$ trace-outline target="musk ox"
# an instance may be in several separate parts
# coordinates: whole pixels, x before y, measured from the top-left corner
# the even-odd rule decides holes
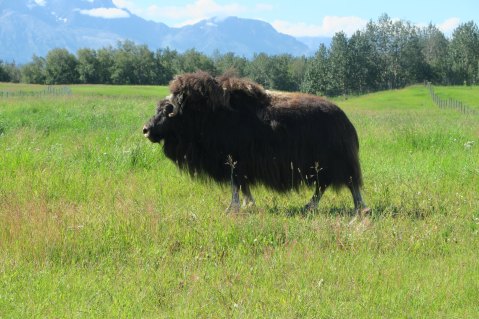
[[[351,192],[357,213],[366,207],[361,196],[362,176],[358,155],[359,145],[356,130],[345,114],[338,106],[318,96],[296,93],[278,93],[266,91],[259,85],[251,81],[229,76],[213,77],[204,71],[180,75],[171,80],[169,88],[172,94],[159,102],[156,113],[143,128],[143,135],[156,144],[162,141],[165,155],[191,174],[207,176],[220,183],[231,182],[232,198],[228,211],[238,211],[240,206],[239,191],[244,195],[244,205],[253,204],[254,200],[250,192],[250,186],[260,183],[281,193],[291,189],[298,189],[301,184],[314,185],[314,194],[304,209],[308,210],[316,208],[323,193],[329,187],[337,189],[345,185]]]

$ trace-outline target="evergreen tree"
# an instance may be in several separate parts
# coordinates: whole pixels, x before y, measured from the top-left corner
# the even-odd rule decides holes
[[[350,39],[348,43],[348,73],[346,81],[350,91],[357,94],[361,94],[367,92],[374,91],[378,85],[377,84],[379,69],[377,63],[378,58],[371,43],[364,32],[357,31]]]
[[[335,34],[332,40],[328,62],[327,83],[327,88],[325,93],[332,96],[336,96],[349,93],[349,89],[347,86],[348,81],[347,79],[349,71],[348,68],[348,58],[349,54],[348,49],[348,40],[345,33],[341,32]]]
[[[441,31],[435,26],[430,23],[427,27],[421,30],[420,35],[423,56],[427,67],[425,79],[438,83],[441,83],[445,84],[450,82],[448,77],[450,70],[448,59],[449,42]]]
[[[478,75],[479,55],[479,31],[477,25],[472,21],[461,25],[454,31],[450,46],[450,57],[452,66],[453,80],[455,84],[462,84],[461,82],[469,84],[477,84],[479,79],[477,76]]]
[[[5,67],[4,61],[0,60],[0,82],[9,82],[10,80],[9,74],[8,73]]]
[[[321,44],[318,50],[313,58],[309,60],[307,64],[305,76],[300,88],[302,92],[313,94],[317,94],[322,95],[326,94],[327,89],[328,73],[329,72],[328,67],[329,51],[324,44]]]

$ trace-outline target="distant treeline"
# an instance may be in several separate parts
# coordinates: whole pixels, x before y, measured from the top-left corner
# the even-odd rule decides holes
[[[166,85],[176,74],[202,69],[213,74],[231,73],[257,81],[267,88],[288,91],[300,91],[331,96],[347,94],[360,94],[379,90],[400,88],[410,84],[426,81],[442,85],[473,85],[479,83],[479,29],[473,21],[462,24],[453,31],[452,38],[447,38],[436,26],[418,27],[406,21],[394,21],[386,15],[382,15],[377,22],[370,21],[365,28],[349,37],[341,32],[335,34],[330,47],[320,46],[314,56],[308,57],[302,56],[257,54],[250,60],[232,53],[205,55],[193,49],[182,53],[167,48],[152,52],[146,45],[137,45],[130,41],[119,42],[117,47],[107,47],[96,50],[87,48],[78,50],[75,55],[64,49],[53,49],[44,57],[33,56],[31,63],[20,66],[0,61],[0,81],[45,84],[71,84],[75,83],[110,84]]]

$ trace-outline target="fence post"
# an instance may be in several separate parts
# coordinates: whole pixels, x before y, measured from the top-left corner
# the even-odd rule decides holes
[[[453,109],[464,114],[479,114],[479,111],[475,109],[469,107],[465,104],[462,101],[453,99],[452,97],[443,99],[438,96],[435,92],[433,87],[430,82],[426,82],[425,84],[426,86],[429,90],[431,97],[432,100],[435,105],[441,109]]]

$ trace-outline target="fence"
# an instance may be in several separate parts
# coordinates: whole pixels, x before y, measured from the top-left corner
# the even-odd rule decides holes
[[[70,88],[66,86],[56,87],[58,86],[48,86],[43,89],[44,90],[36,91],[24,91],[20,90],[12,91],[0,91],[0,98],[16,97],[49,96],[54,95],[56,96],[69,95],[73,94]]]
[[[426,87],[429,89],[430,94],[433,101],[439,108],[443,109],[445,108],[454,109],[464,114],[478,114],[478,111],[468,106],[462,102],[451,98],[447,99],[443,99],[441,98],[435,93],[433,88],[430,82],[425,82]]]

